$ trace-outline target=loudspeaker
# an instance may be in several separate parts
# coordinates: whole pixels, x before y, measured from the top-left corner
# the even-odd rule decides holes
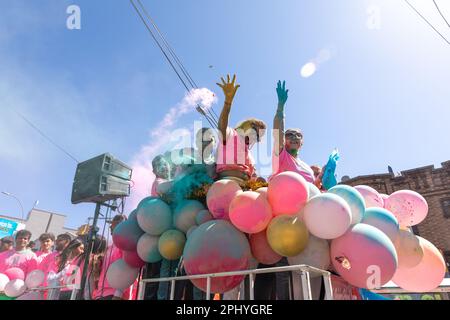
[[[130,192],[130,184],[132,173],[132,169],[122,162],[114,158],[109,152],[78,164],[73,184],[71,201],[74,204],[85,202],[90,202],[99,203],[123,197],[129,196]]]

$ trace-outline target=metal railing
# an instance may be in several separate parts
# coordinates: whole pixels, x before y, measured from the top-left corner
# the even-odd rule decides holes
[[[80,287],[80,286],[76,284],[71,284],[73,285],[56,286],[42,287],[31,288],[26,291],[31,292],[29,291],[34,292],[34,291],[41,292],[49,291],[48,294],[51,294],[52,290],[68,289],[72,291],[71,295],[70,300],[76,300],[78,291],[79,291]],[[51,300],[53,299],[49,299],[47,300]]]
[[[215,278],[240,275],[249,276],[250,284],[250,300],[254,300],[254,291],[255,275],[258,274],[284,272],[300,271],[303,296],[304,300],[312,300],[311,284],[310,279],[310,273],[319,274],[323,277],[325,289],[325,300],[333,300],[333,295],[331,281],[330,272],[306,265],[293,265],[295,266],[274,267],[268,268],[237,271],[205,274],[185,276],[159,278],[141,279],[139,285],[139,290],[137,300],[143,300],[146,286],[147,283],[164,282],[170,282],[171,284],[170,300],[174,300],[175,286],[176,281],[199,279],[204,279],[205,277],[207,282],[206,289],[206,300],[210,300],[211,288],[211,279]]]

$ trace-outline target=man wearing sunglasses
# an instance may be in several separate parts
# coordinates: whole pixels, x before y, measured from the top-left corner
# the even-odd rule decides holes
[[[284,123],[284,107],[288,98],[288,91],[285,87],[285,82],[278,81],[277,87],[278,105],[274,120],[274,144],[273,159],[272,163],[273,173],[272,177],[282,172],[289,171],[297,172],[309,182],[313,184],[315,180],[313,171],[310,166],[298,158],[299,151],[303,145],[303,135],[300,129],[287,129],[285,132]]]

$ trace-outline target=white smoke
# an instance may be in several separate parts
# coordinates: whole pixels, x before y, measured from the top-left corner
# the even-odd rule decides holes
[[[210,109],[213,104],[217,103],[217,97],[213,92],[206,88],[194,89],[187,93],[181,102],[169,110],[155,128],[149,129],[150,140],[146,145],[142,146],[139,152],[132,157],[131,164],[133,171],[133,186],[127,204],[128,211],[133,210],[142,199],[150,195],[151,187],[155,178],[151,163],[154,157],[169,150],[174,141],[179,141],[185,136],[192,136],[190,131],[184,128],[174,130],[175,125],[181,116],[196,110],[198,103],[206,110]]]

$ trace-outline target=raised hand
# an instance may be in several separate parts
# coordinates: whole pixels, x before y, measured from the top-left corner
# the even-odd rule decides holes
[[[285,86],[285,82],[284,80],[282,84],[281,81],[278,81],[276,91],[277,91],[278,99],[278,103],[282,105],[284,105],[286,102],[288,98],[288,91],[290,90],[286,90]]]
[[[237,91],[237,89],[241,86],[236,84],[236,75],[234,75],[232,80],[230,80],[230,76],[228,73],[227,77],[227,81],[222,77],[221,79],[222,83],[217,83],[218,86],[221,87],[224,93],[225,97],[225,102],[231,104]]]

